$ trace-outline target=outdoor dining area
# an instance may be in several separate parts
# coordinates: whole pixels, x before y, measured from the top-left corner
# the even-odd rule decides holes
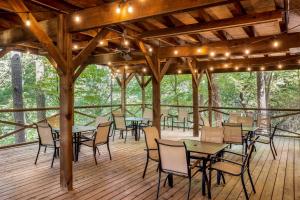
[[[12,52],[43,57],[43,63],[49,63],[51,70],[43,72],[44,78],[53,89],[54,81],[57,86],[40,106],[19,108],[15,101],[19,96],[13,95],[11,103],[0,107],[0,125],[13,126],[14,130],[1,128],[0,141],[7,141],[8,145],[0,145],[0,199],[105,199],[109,200],[174,199],[180,200],[227,199],[300,199],[300,144],[298,123],[299,103],[289,104],[291,96],[281,97],[280,101],[286,103],[287,107],[273,107],[273,105],[282,105],[270,98],[270,92],[273,96],[281,94],[272,91],[270,84],[274,79],[278,80],[277,89],[286,83],[274,74],[268,76],[267,72],[287,72],[283,80],[294,79],[289,72],[300,72],[300,17],[298,0],[138,0],[91,0],[87,1],[69,0],[65,1],[55,0],[0,0],[0,65],[4,65],[1,59]],[[222,97],[215,94],[217,89],[223,94],[241,86],[237,80],[234,86],[228,84],[234,77],[222,80],[228,91],[217,88],[214,74],[228,74],[249,73],[249,77],[241,76],[247,86],[253,84],[250,79],[256,78],[257,93],[252,97],[256,102],[247,102],[244,95],[253,91],[248,87],[234,97],[231,93],[226,95],[227,106],[221,106]],[[165,104],[171,93],[164,80],[169,76],[184,76],[190,83],[179,86],[185,92],[177,94],[177,105]],[[90,82],[83,88],[80,81],[89,67],[96,69],[88,74],[95,78],[103,67],[110,72],[101,74],[101,80],[110,81],[110,88]],[[97,96],[96,104],[82,105],[83,99],[91,97],[96,87],[108,96]],[[11,143],[10,138],[26,132],[32,134],[21,142]],[[39,87],[29,88],[35,92],[26,94],[24,98],[29,98],[34,93],[39,94],[38,89],[43,89],[44,85],[36,83]],[[140,90],[129,93],[130,81],[134,79]],[[117,104],[113,104],[114,83],[117,87]],[[177,77],[174,82],[167,82],[177,93]],[[26,79],[26,83],[38,78],[37,67],[35,77]],[[17,119],[20,113],[31,120]],[[99,102],[105,98],[111,103],[103,105]],[[289,91],[292,95],[298,88],[291,86]],[[10,92],[14,93],[20,88],[13,86]],[[23,73],[21,68],[19,74],[35,71],[31,68]],[[287,126],[283,119],[292,118]],[[138,107],[134,113],[128,107]],[[128,103],[128,98],[138,103]],[[28,66],[37,61],[31,59]],[[1,79],[7,79],[0,71]],[[43,116],[34,117],[43,111]],[[12,76],[12,84],[16,82]],[[191,101],[187,100],[188,93]]]

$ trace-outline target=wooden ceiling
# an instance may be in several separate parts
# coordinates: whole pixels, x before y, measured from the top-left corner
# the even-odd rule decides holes
[[[300,4],[299,0],[171,0],[130,0],[126,1],[102,0],[27,0],[23,1],[31,14],[37,19],[44,30],[55,43],[57,35],[57,18],[59,14],[68,14],[69,31],[72,32],[73,51],[74,57],[94,38],[100,30],[106,29],[105,38],[101,40],[85,64],[93,63],[107,65],[111,63],[110,67],[114,70],[126,68],[127,72],[151,73],[147,57],[156,55],[163,67],[172,58],[172,64],[168,64],[168,68],[164,70],[166,74],[174,74],[179,70],[183,73],[190,73],[186,58],[191,58],[197,62],[197,67],[199,71],[206,69],[216,73],[221,72],[265,70],[298,69],[300,64],[300,14],[299,10]],[[0,47],[5,51],[12,50],[28,52],[47,56],[47,52],[29,31],[11,7],[7,0],[0,0]],[[133,10],[132,14],[127,11],[130,5]],[[121,12],[117,14],[116,9],[120,6]],[[79,17],[80,22],[76,22],[75,17]],[[142,50],[140,43],[145,44]],[[250,53],[245,55],[246,48]],[[274,46],[274,42],[278,42],[278,46]],[[214,53],[214,57],[209,56]]]

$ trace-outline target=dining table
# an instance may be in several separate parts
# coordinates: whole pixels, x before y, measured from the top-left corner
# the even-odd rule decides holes
[[[96,126],[87,126],[76,125],[72,126],[73,144],[73,158],[74,162],[77,162],[78,160],[80,149],[80,139],[82,134],[86,133],[90,133],[95,131],[96,130]],[[59,138],[60,130],[59,128],[53,128],[54,133],[58,134],[58,136]]]
[[[139,124],[145,121],[148,121],[149,119],[141,117],[126,117],[125,120],[131,123],[132,128],[134,129],[135,141],[138,141],[139,137],[138,136],[138,132]]]
[[[207,173],[206,175],[207,164],[211,159],[212,156],[215,156],[221,153],[224,149],[228,147],[230,145],[223,143],[219,143],[203,142],[198,140],[186,139],[185,139],[179,141],[182,141],[185,143],[187,151],[190,158],[190,154],[193,153],[199,154],[199,157],[195,158],[196,159],[200,159],[202,162],[202,167],[201,172],[202,170],[202,195],[204,196],[206,195],[206,191],[205,187],[207,183]],[[173,176],[169,175],[168,179],[168,183],[170,187],[173,187]]]

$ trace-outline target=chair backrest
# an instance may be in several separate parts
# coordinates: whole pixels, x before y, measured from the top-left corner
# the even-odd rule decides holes
[[[57,115],[47,118],[47,123],[53,128],[60,128],[60,115]]]
[[[252,127],[253,125],[253,121],[254,123],[253,117],[240,116],[239,118],[238,116],[237,123],[241,123],[243,125],[241,126]]]
[[[180,175],[188,176],[189,174],[188,165],[189,167],[189,162],[185,144],[183,142],[167,140],[156,140],[158,146],[160,165],[160,170],[161,170],[165,172],[170,172],[175,174]]]
[[[167,107],[162,107],[161,110],[161,114],[163,117],[168,116],[169,112],[169,108]]]
[[[206,142],[217,143],[223,143],[224,139],[223,127],[211,127],[205,126],[201,128],[201,134],[200,141]]]
[[[224,129],[224,142],[227,143],[242,144],[243,139],[242,130],[242,124],[236,123],[222,123],[222,125]]]
[[[51,126],[47,123],[46,122],[36,123],[38,135],[39,136],[39,140],[40,144],[45,145],[54,145],[54,140]]]
[[[109,140],[109,135],[112,122],[103,122],[105,123],[100,123],[97,128],[95,135],[95,144],[100,144],[107,143]]]
[[[179,108],[178,113],[178,121],[182,121],[183,123],[184,119],[186,122],[188,119],[188,114],[189,116],[187,109],[185,108]]]
[[[157,149],[157,144],[155,140],[158,139],[160,139],[160,136],[158,131],[156,127],[147,127],[143,128],[143,129],[145,136],[145,138],[146,146],[148,150],[152,150]]]
[[[237,123],[238,119],[239,116],[240,118],[241,114],[242,113],[231,112],[233,113],[229,113],[229,118],[228,122],[231,123]]]
[[[149,120],[149,121],[153,121],[153,115],[152,110],[149,109],[145,109],[144,113],[143,114],[143,118],[145,118]]]
[[[109,121],[106,117],[102,116],[97,116],[95,120],[95,126],[97,126],[101,123],[109,122]]]
[[[124,114],[120,113],[113,113],[113,117],[114,123],[116,129],[126,129],[126,123]]]
[[[246,152],[246,156],[244,160],[243,159],[242,171],[248,168],[249,168],[251,157],[255,146],[254,146],[256,142],[259,137],[258,135],[249,145]]]

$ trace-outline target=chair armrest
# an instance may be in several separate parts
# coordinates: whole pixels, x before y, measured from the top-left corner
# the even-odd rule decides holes
[[[223,161],[235,164],[242,166],[243,164],[238,162],[226,159],[222,158],[218,159],[221,161]]]
[[[234,154],[239,156],[246,157],[246,155],[234,152],[230,151],[223,150],[225,151],[222,152],[227,153],[229,153]]]

